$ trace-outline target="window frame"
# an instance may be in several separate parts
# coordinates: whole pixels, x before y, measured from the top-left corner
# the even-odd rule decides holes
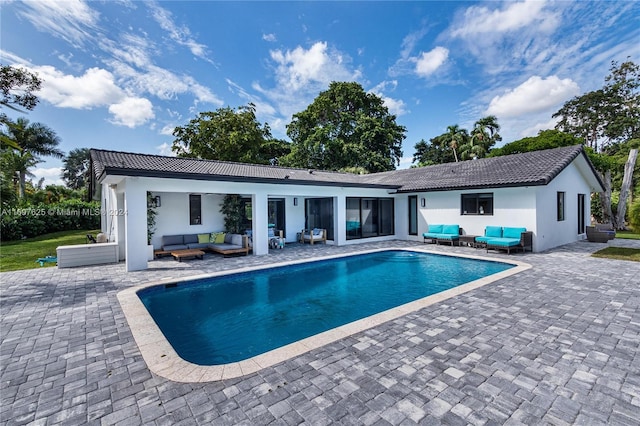
[[[418,195],[409,195],[408,198],[408,235],[418,235]]]
[[[202,198],[200,194],[189,194],[189,225],[202,225]]]
[[[565,221],[566,215],[566,193],[563,191],[557,191],[556,201],[556,205],[557,221],[560,222]]]
[[[355,210],[353,204],[357,204],[358,208],[359,228],[350,235],[346,232],[346,239],[351,240],[377,237],[384,236],[395,235],[395,199],[391,197],[346,197],[346,206],[350,205],[349,199],[356,202],[351,204],[350,209]],[[371,217],[375,219],[375,223],[363,222],[364,217],[363,210],[371,210],[376,209],[370,212]],[[365,225],[373,226],[376,231],[365,232]],[[389,233],[380,231],[386,229],[384,225],[390,225],[391,229]],[[391,217],[385,216],[385,212],[389,213]],[[349,217],[349,211],[346,216]]]
[[[461,194],[460,203],[460,215],[464,216],[469,215],[477,215],[490,216],[494,215],[494,192],[483,192],[481,193],[471,193]],[[473,210],[472,210],[468,207],[473,207]],[[482,200],[486,200],[484,204]]]

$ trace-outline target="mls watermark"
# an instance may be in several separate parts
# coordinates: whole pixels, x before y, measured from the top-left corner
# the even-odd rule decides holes
[[[65,208],[32,208],[14,208],[2,209],[2,216],[73,216],[77,217],[86,216],[123,216],[127,215],[127,211],[123,209],[112,209],[108,210],[97,208],[83,208],[79,209]]]

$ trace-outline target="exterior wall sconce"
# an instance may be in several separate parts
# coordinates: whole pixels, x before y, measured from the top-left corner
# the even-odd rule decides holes
[[[423,209],[426,205],[426,199],[423,197],[420,202],[421,203],[421,207],[423,207]]]
[[[293,205],[296,206],[298,205],[298,198],[296,197],[294,197],[293,201]]]
[[[150,198],[149,203],[149,207],[152,208],[156,208],[161,206],[161,200],[160,196],[158,196]]]

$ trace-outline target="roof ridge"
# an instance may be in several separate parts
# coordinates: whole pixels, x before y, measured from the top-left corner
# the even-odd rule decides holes
[[[153,157],[165,159],[171,158],[209,163],[214,163],[236,165],[242,165],[254,167],[262,167],[270,169],[275,169],[292,170],[306,172],[310,170],[314,172],[318,172],[348,175],[359,176],[358,174],[346,172],[310,168],[290,167],[286,166],[262,164],[241,162],[237,161],[221,160],[206,159],[190,157],[183,157],[167,155],[120,151],[95,148],[90,148],[91,151],[101,151],[107,153]]]

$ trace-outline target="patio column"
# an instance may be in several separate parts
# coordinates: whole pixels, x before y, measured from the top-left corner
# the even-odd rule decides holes
[[[334,226],[334,244],[340,246],[346,244],[346,198],[344,195],[340,195],[335,197]]]
[[[257,193],[252,196],[252,213],[253,235],[253,255],[264,255],[268,254],[268,197],[266,193]]]
[[[126,181],[124,191],[125,225],[125,243],[126,271],[132,271],[147,269],[147,211],[146,190],[137,178],[128,178]]]

